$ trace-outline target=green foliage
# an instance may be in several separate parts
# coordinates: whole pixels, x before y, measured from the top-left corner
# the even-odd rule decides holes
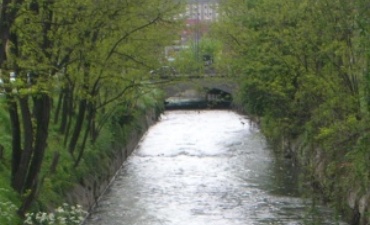
[[[182,49],[176,56],[175,61],[171,64],[182,74],[188,74],[193,75],[198,74],[202,75],[205,72],[211,67],[214,69],[220,70],[222,65],[223,65],[222,60],[223,60],[222,55],[222,43],[215,38],[208,37],[204,37],[197,41],[189,41],[187,48]],[[204,58],[204,56],[208,56],[212,61],[207,63]]]
[[[66,203],[64,203],[64,204],[56,209],[55,212],[47,213],[49,212],[44,212],[30,213],[26,214],[26,219],[24,222],[25,225],[61,225],[65,224],[72,225],[78,225],[82,223],[86,216],[87,212],[84,211],[80,205],[72,206],[71,206]]]
[[[97,177],[106,171],[114,157],[115,151],[125,144],[118,141],[128,138],[128,134],[141,115],[154,108],[160,112],[162,105],[160,98],[148,81],[148,70],[159,65],[164,46],[170,45],[177,34],[177,25],[182,22],[173,18],[182,8],[181,3],[165,0],[155,0],[148,2],[143,0],[122,2],[118,1],[50,1],[19,1],[15,10],[3,10],[10,17],[4,23],[0,23],[0,35],[7,44],[7,50],[0,45],[0,71],[4,74],[16,71],[17,79],[13,82],[4,77],[7,99],[1,92],[0,99],[0,144],[5,150],[0,162],[0,174],[7,178],[3,183],[8,184],[17,177],[19,185],[12,184],[24,202],[28,200],[36,200],[31,209],[36,211],[52,207],[61,203],[66,192],[88,174]],[[18,163],[10,157],[14,153],[28,165]],[[24,173],[28,176],[35,175],[32,182],[25,182]],[[12,7],[11,3],[3,1],[0,8]],[[39,193],[38,199],[30,199],[32,191]],[[31,173],[29,169],[32,162],[38,168]],[[26,187],[27,183],[37,184],[36,187]],[[42,120],[37,116],[40,112],[44,113]],[[14,204],[19,208],[23,202]],[[11,105],[17,110],[10,111]],[[53,107],[49,107],[49,97]],[[26,152],[31,155],[28,160]],[[48,99],[41,104],[43,98]]]
[[[363,187],[363,194],[370,184],[369,149],[369,100],[370,92],[369,67],[370,63],[369,50],[370,39],[369,12],[366,1],[361,0],[353,2],[344,0],[328,1],[307,0],[299,1],[290,0],[278,1],[266,0],[256,1],[232,0],[222,2],[221,7],[222,18],[214,31],[224,43],[223,53],[233,59],[229,61],[229,69],[240,76],[241,87],[238,100],[245,108],[248,113],[261,117],[262,129],[274,146],[281,146],[281,142],[298,138],[305,140],[303,151],[298,153],[307,158],[301,160],[312,167],[313,177],[319,177],[319,190],[334,200],[334,195],[345,196],[354,184]],[[343,205],[340,197],[339,205]]]
[[[1,173],[3,166],[8,167],[9,165],[10,154],[11,144],[11,131],[9,123],[9,117],[6,110],[1,110],[5,107],[5,103],[4,103],[1,94],[0,97],[0,144],[0,148],[4,148],[2,150],[2,158],[0,158],[0,171]]]
[[[347,161],[351,164],[347,165],[349,166],[349,170],[354,174],[354,179],[353,177],[351,181],[359,184],[362,192],[366,193],[366,192],[368,188],[368,184],[370,183],[370,178],[369,174],[370,168],[369,164],[370,154],[368,147],[370,144],[370,132],[365,132],[367,133],[362,133],[358,139],[352,151],[348,151],[345,156]]]
[[[19,202],[19,199],[18,199],[16,194],[9,188],[11,187],[6,186],[6,177],[1,176],[0,181],[0,223],[3,224],[19,224],[20,220],[17,214],[17,210]],[[5,174],[1,171],[0,170],[0,174],[3,175]]]
[[[3,224],[15,224],[20,221],[19,220],[17,217],[16,212],[17,208],[18,207],[11,202],[1,202],[0,200],[0,222]]]
[[[138,95],[138,100],[137,104],[138,108],[142,110],[143,113],[146,113],[148,109],[159,107],[158,110],[163,110],[163,105],[160,105],[164,97],[162,92],[161,91],[157,89],[153,89],[149,87],[150,88],[143,88],[141,91],[140,98]]]

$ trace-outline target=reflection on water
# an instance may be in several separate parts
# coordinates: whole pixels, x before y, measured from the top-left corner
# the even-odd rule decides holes
[[[272,157],[271,152],[267,147],[264,138],[256,127],[244,116],[228,111],[168,111],[162,117],[160,121],[148,131],[133,154],[124,164],[116,180],[105,194],[85,224],[92,225],[238,225],[289,224],[293,225],[304,224],[345,224],[335,220],[334,214],[329,210],[323,207],[314,208],[320,213],[310,214],[311,204],[308,200],[300,198],[297,193],[297,185],[291,172],[286,170]]]

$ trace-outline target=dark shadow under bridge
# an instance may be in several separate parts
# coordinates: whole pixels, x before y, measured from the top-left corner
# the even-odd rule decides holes
[[[238,87],[237,79],[235,77],[217,76],[203,76],[168,76],[155,79],[154,82],[157,82],[166,95],[165,105],[166,109],[193,109],[216,108],[231,108],[233,101],[233,97]]]

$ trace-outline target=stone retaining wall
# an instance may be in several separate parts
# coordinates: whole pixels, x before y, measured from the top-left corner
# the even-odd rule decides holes
[[[123,163],[136,147],[143,136],[150,126],[154,124],[158,119],[158,115],[156,115],[155,110],[153,110],[145,116],[140,120],[140,129],[133,130],[129,137],[126,145],[122,146],[117,149],[116,157],[111,163],[108,171],[104,171],[105,176],[99,175],[93,175],[85,177],[79,181],[79,182],[66,196],[66,202],[75,204],[77,203],[85,209],[89,211],[93,208],[99,199],[109,186],[114,179],[117,173],[121,167]]]
[[[350,225],[370,225],[370,187],[366,190],[355,183],[353,183],[351,188],[345,193],[341,192],[334,192],[339,194],[332,199],[342,206],[341,211],[343,213],[344,219],[348,221]],[[316,182],[313,188],[317,189],[318,193],[320,193],[321,184],[328,182],[329,178],[325,176],[325,171],[326,165],[330,164],[332,160],[323,156],[324,154],[321,149],[316,147],[310,150],[306,149],[309,147],[303,145],[302,140],[296,139],[298,140],[285,140],[282,145],[284,153],[292,154],[294,158],[293,161],[301,165],[306,165],[308,164],[313,165],[314,169],[313,174],[316,180],[307,182]],[[339,185],[340,185],[340,180],[333,181]],[[321,196],[325,198],[328,196]],[[307,154],[308,151],[311,154]]]

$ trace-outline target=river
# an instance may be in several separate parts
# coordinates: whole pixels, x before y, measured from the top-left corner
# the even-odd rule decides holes
[[[277,224],[286,225],[337,224],[344,225],[329,208],[312,203],[309,199],[300,197],[298,190],[298,184],[294,171],[288,164],[275,159],[264,138],[255,125],[246,117],[231,111],[223,110],[203,110],[201,111],[166,111],[161,117],[160,121],[149,129],[134,152],[123,165],[115,180],[102,197],[99,202],[86,221],[84,225],[254,225]]]

